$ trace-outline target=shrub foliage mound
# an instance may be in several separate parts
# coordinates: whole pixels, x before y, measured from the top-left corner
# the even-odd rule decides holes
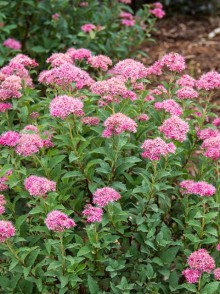
[[[1,269],[0,285],[2,293],[172,293],[218,293],[220,276],[219,261],[219,179],[220,135],[219,130],[220,120],[214,112],[217,107],[210,104],[210,99],[220,87],[220,74],[216,72],[205,73],[197,80],[186,74],[184,57],[174,53],[167,54],[148,68],[133,59],[124,59],[113,65],[109,56],[93,55],[90,50],[70,48],[64,53],[53,54],[47,59],[48,69],[40,72],[38,79],[44,90],[34,86],[31,76],[37,66],[36,61],[23,54],[18,54],[0,69],[0,102],[1,119],[0,126],[1,164],[0,179],[0,235]]]

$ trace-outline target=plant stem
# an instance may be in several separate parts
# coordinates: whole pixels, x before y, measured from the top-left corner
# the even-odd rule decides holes
[[[60,247],[61,251],[62,263],[62,273],[64,277],[65,271],[65,249],[63,243],[63,235],[61,232],[60,237]]]

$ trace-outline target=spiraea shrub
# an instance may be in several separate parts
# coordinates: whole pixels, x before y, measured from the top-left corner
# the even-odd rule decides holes
[[[157,18],[162,18],[165,14],[162,5],[158,3],[144,5],[134,13],[129,4],[132,2],[128,0],[92,0],[88,1],[70,0],[46,0],[42,1],[30,0],[15,0],[11,1],[1,1],[0,6],[0,40],[3,45],[0,45],[0,65],[2,65],[12,57],[14,53],[12,49],[19,50],[31,57],[36,58],[42,64],[48,56],[57,51],[63,51],[70,47],[80,48],[83,47],[90,49],[96,54],[104,54],[109,56],[115,60],[124,58],[141,53],[138,50],[143,42],[151,41],[151,33],[154,28],[155,22]]]
[[[220,119],[217,114],[217,107],[209,102],[220,88],[220,74],[214,71],[203,74],[198,80],[188,75],[184,57],[174,53],[169,53],[148,67],[134,59],[123,59],[115,64],[109,56],[92,54],[88,49],[70,48],[62,53],[53,53],[41,66],[46,69],[40,72],[37,85],[33,83],[32,74],[38,65],[36,61],[23,54],[18,54],[0,69],[0,144],[1,150],[0,169],[0,232],[1,272],[0,283],[1,293],[60,293],[116,293],[219,293],[220,268],[219,257],[220,244],[219,239],[219,197]]]

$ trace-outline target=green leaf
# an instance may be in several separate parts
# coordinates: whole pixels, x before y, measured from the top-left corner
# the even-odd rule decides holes
[[[97,283],[89,274],[88,277],[88,281],[87,279],[89,291],[90,294],[98,294],[99,292],[99,288]]]
[[[80,249],[77,254],[77,256],[83,256],[91,252],[91,249],[89,247],[85,246],[81,248]]]
[[[208,283],[204,288],[203,290],[202,288],[201,294],[213,294],[217,293],[215,294],[219,293],[220,288],[219,285],[220,287],[220,282],[215,281],[215,282]]]

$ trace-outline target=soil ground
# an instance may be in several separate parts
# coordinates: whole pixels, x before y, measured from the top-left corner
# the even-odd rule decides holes
[[[191,75],[198,78],[201,74],[211,70],[215,70],[220,71],[220,33],[210,40],[209,33],[215,29],[220,27],[220,17],[210,17],[186,16],[176,15],[172,17],[162,19],[157,22],[157,31],[153,33],[153,38],[155,39],[155,43],[148,43],[142,48],[148,55],[150,57],[143,60],[146,65],[150,64],[169,52],[176,52],[184,56],[186,59],[189,71]]]

